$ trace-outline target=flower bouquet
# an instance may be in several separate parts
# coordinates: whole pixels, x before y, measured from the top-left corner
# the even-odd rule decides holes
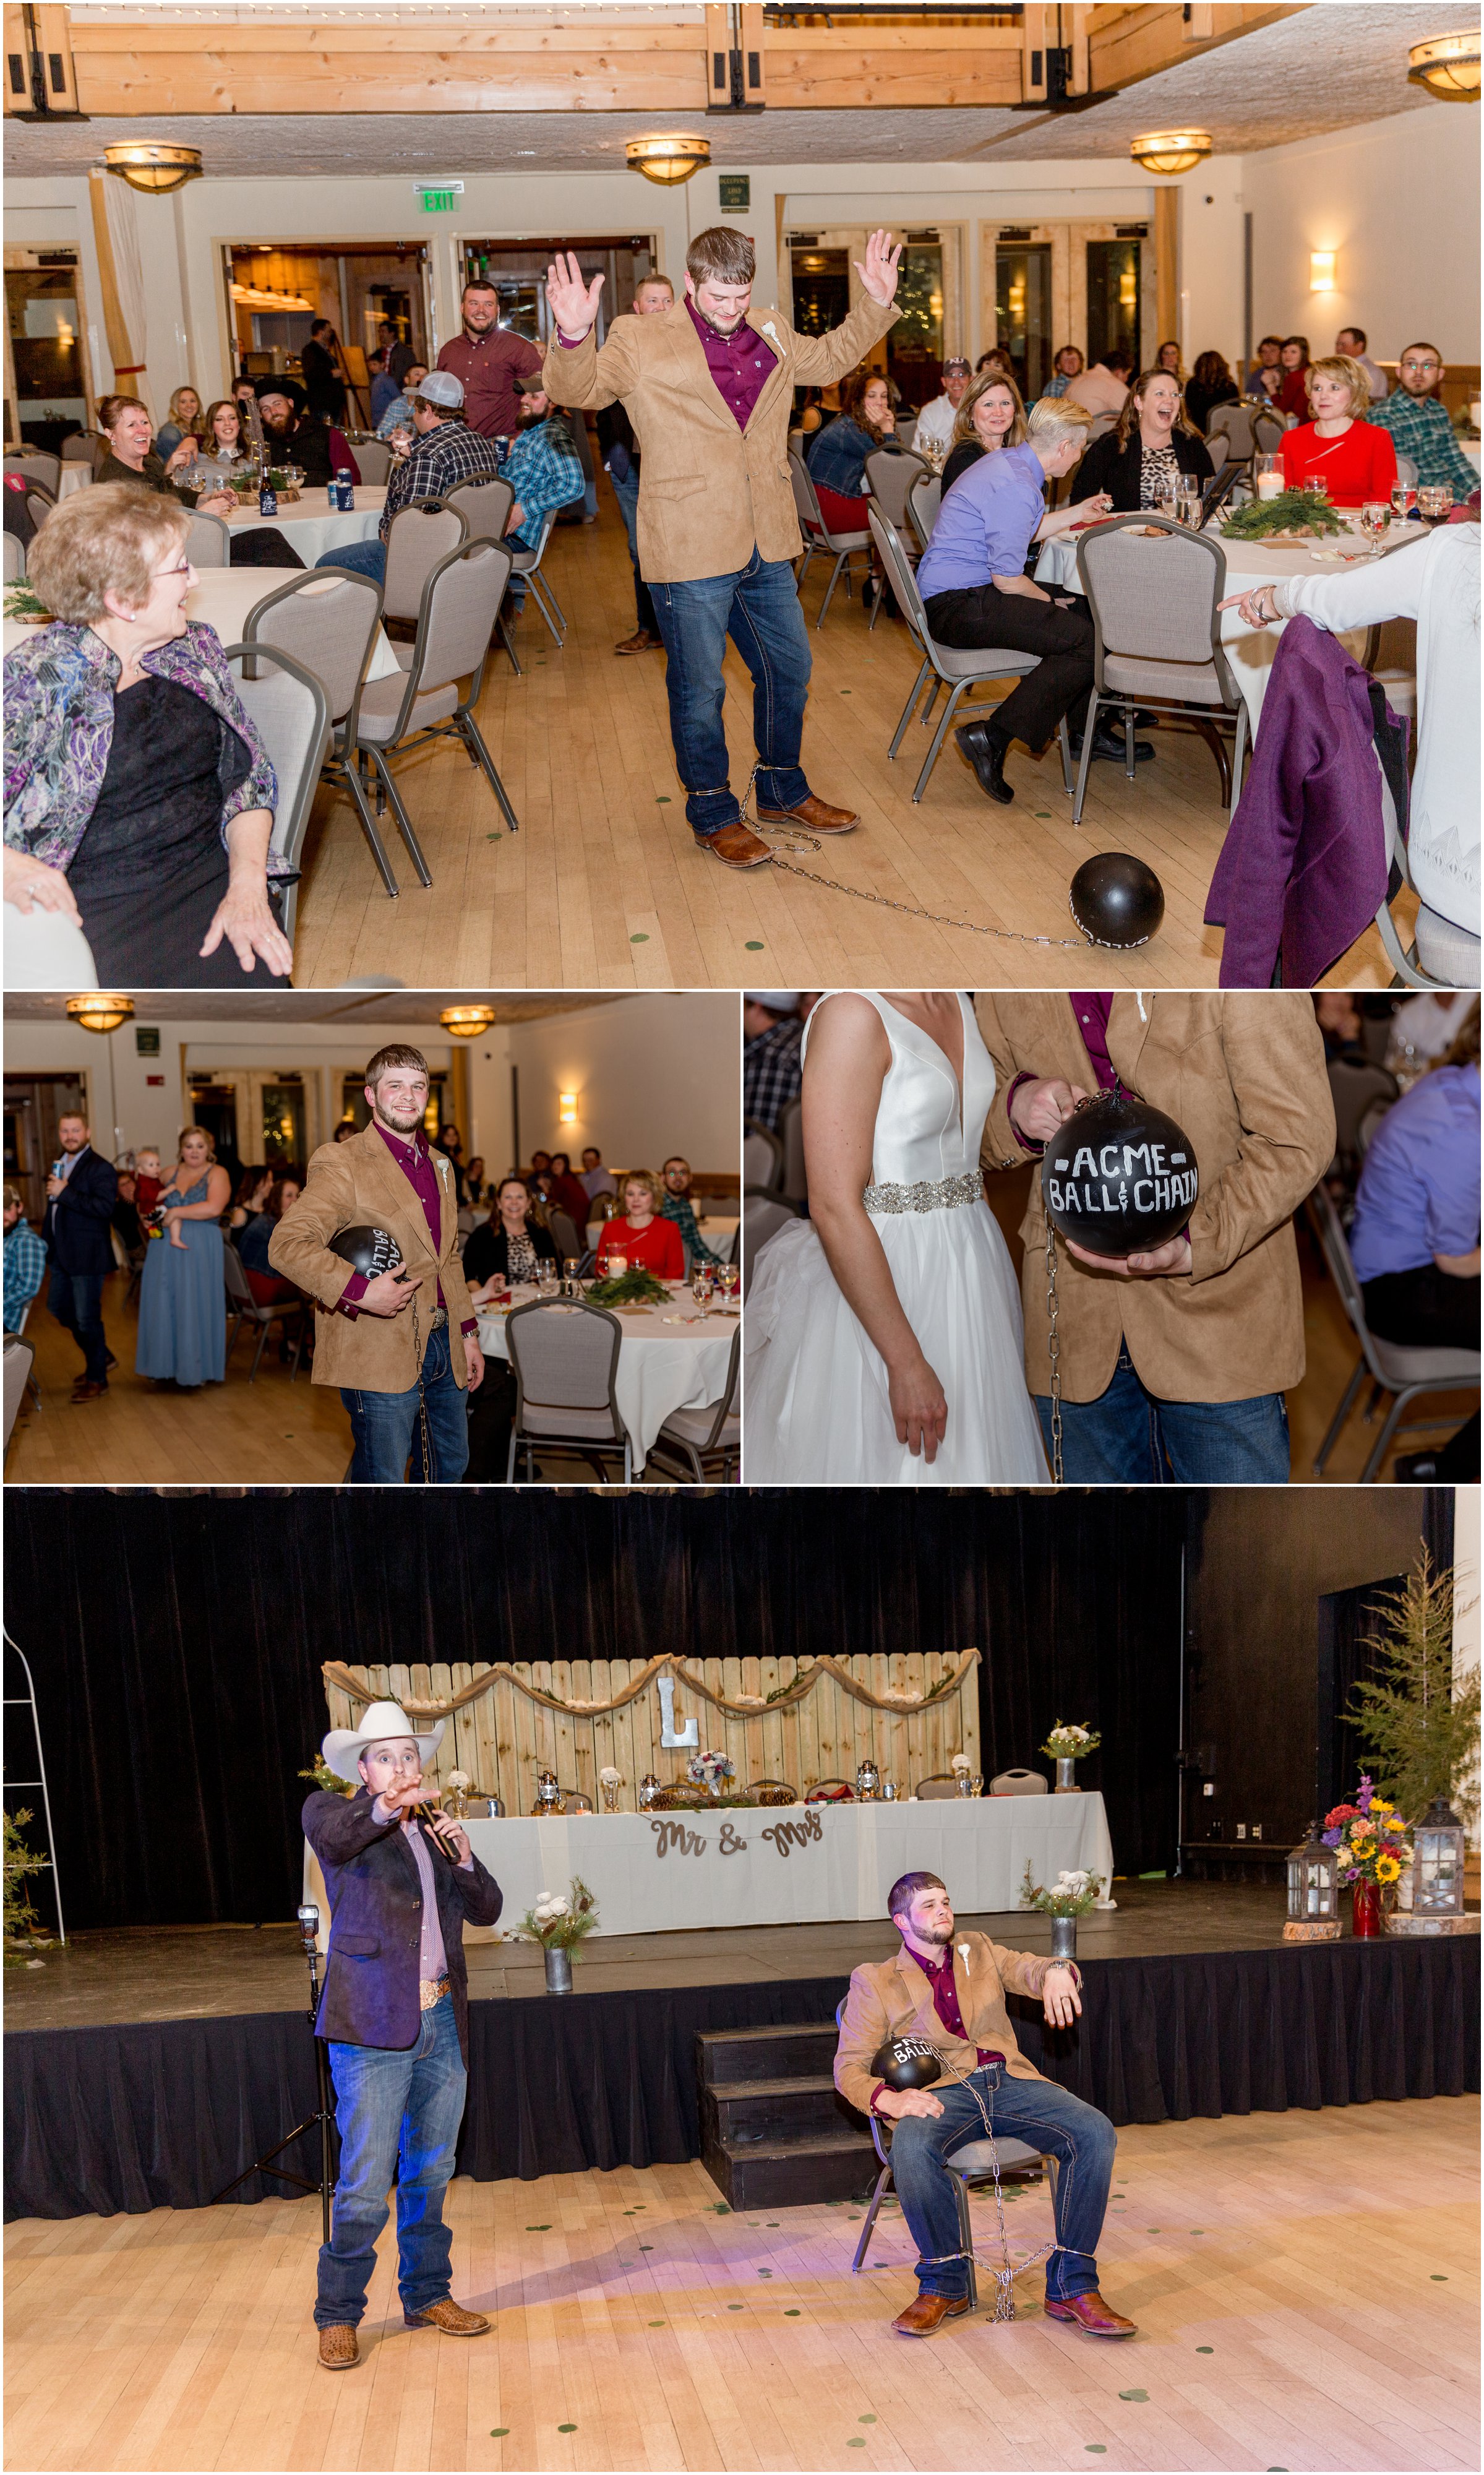
[[[713,1797],[719,1797],[724,1782],[735,1777],[735,1767],[731,1759],[720,1752],[702,1750],[691,1756],[686,1767],[686,1775],[695,1784],[704,1786]]]
[[[613,1765],[601,1767],[598,1776],[605,1812],[614,1813],[619,1811],[619,1792],[624,1782],[620,1772]]]
[[[1057,1793],[1076,1792],[1074,1763],[1097,1749],[1101,1743],[1101,1734],[1085,1727],[1062,1723],[1058,1720],[1040,1750],[1057,1761]]]
[[[1049,1888],[1035,1885],[1028,1859],[1022,1885],[1022,1906],[1049,1915],[1052,1920],[1052,1959],[1064,1962],[1076,1958],[1078,1919],[1095,1906],[1106,1886],[1103,1878],[1084,1870],[1062,1870]]]
[[[1321,1835],[1323,1843],[1335,1850],[1340,1882],[1351,1886],[1353,1931],[1358,1938],[1369,1938],[1381,1932],[1382,1895],[1397,1882],[1410,1854],[1407,1824],[1390,1801],[1375,1797],[1371,1776],[1362,1775],[1354,1802],[1340,1802],[1326,1814]]]
[[[517,1938],[540,1944],[545,1953],[547,1989],[554,1994],[572,1991],[572,1961],[586,1937],[597,1927],[598,1916],[595,1896],[579,1876],[572,1878],[569,1896],[542,1892],[522,1920]]]
[[[471,1783],[469,1775],[461,1769],[454,1769],[448,1775],[448,1794],[440,1800],[443,1808],[453,1820],[461,1822],[467,1817]]]

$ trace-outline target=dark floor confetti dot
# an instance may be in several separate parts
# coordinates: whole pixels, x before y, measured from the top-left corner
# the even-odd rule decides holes
[[[740,2303],[732,2303],[726,2307],[729,2311],[736,2312],[742,2312],[745,2307]]]
[[[764,951],[764,941],[746,941],[744,950],[751,952]]]
[[[1448,2277],[1440,2273],[1431,2273],[1430,2282],[1448,2282]]]
[[[511,2427],[497,2427],[492,2429],[490,2437],[497,2438],[508,2437]]]
[[[670,795],[658,795],[656,800],[656,804],[672,804]]]
[[[758,2271],[759,2277],[766,2279],[771,2278],[772,2272],[770,2269],[764,2268]]]
[[[662,2319],[656,2319],[648,2321],[647,2325],[652,2328],[661,2328],[668,2324]]]
[[[1131,2390],[1118,2393],[1121,2399],[1127,2402],[1147,2402],[1149,2392],[1144,2389],[1135,2389]]]
[[[785,2312],[785,2316],[801,2316],[800,2309],[796,2308],[790,2308]]]
[[[852,2437],[846,2440],[845,2445],[853,2449],[860,2449],[864,2450],[866,2444],[864,2438],[859,2437]]]
[[[639,2247],[642,2252],[650,2252],[654,2247],[650,2245],[641,2244]]]
[[[877,2416],[873,2414],[864,2414],[858,2417],[858,2421],[864,2425],[871,2425],[877,2421]]]
[[[1107,2444],[1084,2444],[1084,2451],[1088,2454],[1107,2454]]]
[[[561,2423],[556,2427],[559,2432],[564,2433],[573,2432],[578,2428],[575,2422]]]
[[[731,2214],[730,2204],[722,2203],[711,2204],[715,2214]]]
[[[540,2224],[527,2224],[525,2231],[542,2231],[550,2230],[552,2220]]]
[[[1189,2230],[1192,2236],[1203,2236],[1206,2230],[1198,2228]]]
[[[1205,2354],[1214,2354],[1214,2348],[1208,2345],[1201,2345],[1196,2348],[1196,2351]]]
[[[629,942],[636,943],[649,941],[647,932],[637,932],[630,935]]]

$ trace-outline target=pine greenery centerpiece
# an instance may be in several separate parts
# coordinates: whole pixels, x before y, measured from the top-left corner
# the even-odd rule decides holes
[[[1276,534],[1325,536],[1344,534],[1349,528],[1324,494],[1312,489],[1287,489],[1276,497],[1260,501],[1255,499],[1228,515],[1221,527],[1224,537],[1239,540],[1253,540]]]
[[[22,576],[4,588],[3,614],[6,619],[23,622],[49,622],[53,615],[39,598],[30,581]]]
[[[1381,1629],[1363,1637],[1375,1652],[1375,1674],[1356,1685],[1345,1718],[1397,1808],[1416,1820],[1439,1795],[1448,1801],[1465,1823],[1472,1820],[1480,1807],[1476,1770],[1479,1741],[1480,1679],[1476,1669],[1465,1684],[1453,1677],[1454,1587],[1451,1568],[1435,1572],[1425,1547],[1400,1591],[1385,1593],[1375,1604]]]
[[[641,1265],[631,1265],[622,1275],[602,1279],[590,1285],[586,1293],[590,1302],[604,1307],[613,1307],[668,1303],[670,1293],[667,1286],[652,1273]]]

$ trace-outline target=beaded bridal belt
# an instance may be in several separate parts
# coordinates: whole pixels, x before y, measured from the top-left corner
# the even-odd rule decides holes
[[[908,1185],[888,1183],[868,1186],[862,1196],[865,1211],[888,1213],[923,1213],[975,1203],[983,1200],[983,1184],[978,1171],[933,1181],[923,1181]]]

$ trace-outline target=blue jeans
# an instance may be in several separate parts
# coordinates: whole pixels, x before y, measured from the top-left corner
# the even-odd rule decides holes
[[[1063,1476],[1068,1483],[1287,1483],[1291,1472],[1286,1401],[1279,1392],[1216,1404],[1164,1401],[1148,1392],[1134,1369],[1126,1345],[1122,1347],[1112,1382],[1096,1402],[1062,1405]],[[1049,1458],[1051,1448],[1051,1402],[1038,1396],[1036,1402]]]
[[[327,552],[315,562],[316,568],[339,568],[371,577],[377,583],[385,582],[386,546],[380,539],[373,538],[365,541],[351,543]]]
[[[419,1387],[416,1384],[404,1393],[361,1391],[341,1387],[341,1398],[350,1414],[355,1446],[349,1483],[400,1484],[405,1482],[409,1454],[415,1456],[414,1477],[431,1483],[455,1483],[462,1478],[469,1457],[467,1398],[451,1373],[450,1341],[463,1342],[447,1324],[429,1336],[424,1360],[422,1383],[433,1465],[429,1472],[423,1467],[419,1409]]]
[[[798,760],[812,657],[791,567],[785,561],[763,561],[756,549],[741,572],[689,581],[648,584],[657,623],[668,654],[667,674],[672,739],[678,772],[687,792],[687,819],[697,836],[710,837],[740,819],[740,803],[728,786],[728,751],[722,724],[724,691],[722,668],[728,632],[754,680],[754,741],[761,760],[756,784],[759,807],[780,810],[795,807],[811,795]]]
[[[49,1281],[48,1305],[50,1312],[70,1333],[85,1355],[85,1379],[104,1385],[107,1382],[108,1346],[101,1307],[104,1274],[71,1274],[53,1266]]]
[[[637,625],[653,636],[660,634],[652,599],[641,573],[637,538],[637,516],[640,485],[638,470],[631,466],[629,473],[621,479],[610,471],[609,477],[615,498],[624,524],[634,576]]]
[[[377,2240],[388,2220],[388,2192],[396,2175],[400,2295],[405,2315],[414,2315],[450,2294],[450,2234],[442,2218],[444,2190],[453,2174],[457,2136],[464,2110],[467,2075],[459,2045],[452,1997],[448,1996],[422,2016],[419,2040],[404,2051],[328,2043],[341,2152],[333,2207],[331,2242],[320,2249],[316,2326],[357,2325],[364,2315]]]
[[[1046,2261],[1046,2293],[1051,2300],[1067,2300],[1094,2290],[1099,2282],[1095,2256],[1109,2191],[1116,2142],[1115,2128],[1102,2113],[1052,2081],[1012,2078],[999,2063],[983,2065],[967,2082],[931,2089],[944,2109],[937,2118],[909,2116],[891,2123],[890,2158],[895,2191],[919,2255],[917,2273],[920,2291],[959,2300],[968,2293],[967,2267],[960,2254],[961,2241],[955,2190],[942,2162],[953,2149],[984,2135],[983,2119],[971,2090],[978,2087],[994,2134],[1036,2144],[1058,2161],[1055,2204],[1056,2247]]]

